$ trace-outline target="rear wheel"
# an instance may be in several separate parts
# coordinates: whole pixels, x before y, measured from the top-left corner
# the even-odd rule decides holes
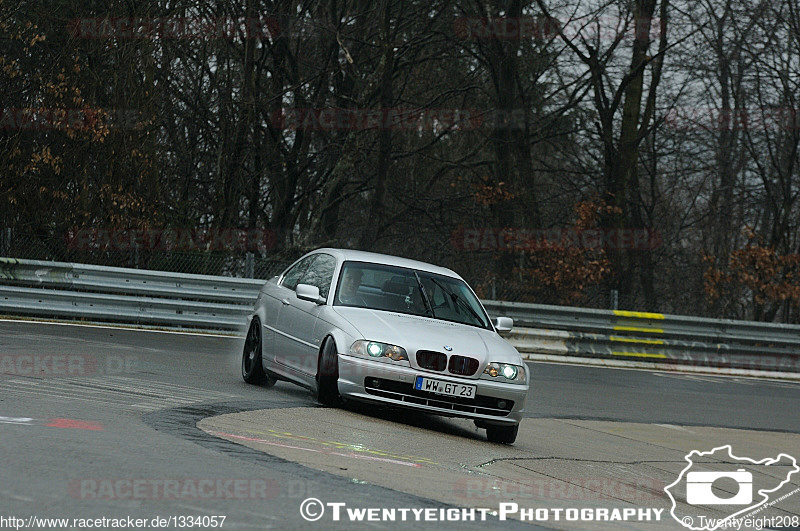
[[[507,444],[512,444],[514,443],[518,433],[519,425],[517,424],[512,426],[504,426],[490,425],[486,427],[488,441],[496,443]]]
[[[261,323],[258,317],[254,317],[247,334],[243,351],[242,362],[242,376],[245,382],[252,384],[264,385],[271,386],[275,384],[276,380],[268,375],[264,370],[262,363]]]
[[[321,404],[332,407],[339,406],[343,402],[338,390],[338,355],[336,346],[334,340],[329,336],[325,341],[321,350],[317,374],[317,399]]]

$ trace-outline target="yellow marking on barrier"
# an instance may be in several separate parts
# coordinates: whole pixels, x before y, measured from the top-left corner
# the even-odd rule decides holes
[[[626,352],[612,351],[612,354],[618,356],[636,357],[651,358],[655,358],[664,359],[668,357],[664,354],[639,353],[637,352]]]
[[[645,327],[618,326],[613,326],[615,331],[624,331],[637,332],[648,333],[663,334],[663,329],[659,328]]]
[[[665,343],[661,340],[641,339],[621,337],[615,336],[610,336],[609,340],[614,341],[630,343],[636,343],[656,345],[662,345]]]
[[[634,318],[649,319],[664,320],[665,318],[664,314],[657,313],[639,312],[634,311],[614,310],[614,314],[620,317],[629,317]]]

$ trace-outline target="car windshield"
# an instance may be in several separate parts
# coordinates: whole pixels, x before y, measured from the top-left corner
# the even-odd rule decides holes
[[[423,271],[387,265],[347,261],[342,267],[334,301],[334,305],[358,307],[431,317],[438,319],[491,329],[489,320],[471,289],[460,279]]]

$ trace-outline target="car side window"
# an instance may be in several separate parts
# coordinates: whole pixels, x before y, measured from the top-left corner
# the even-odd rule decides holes
[[[313,255],[303,259],[290,269],[286,273],[281,283],[282,286],[294,291],[301,278],[302,278],[312,261],[316,258],[317,255]]]
[[[333,275],[336,265],[336,259],[331,255],[320,253],[315,256],[315,260],[307,269],[304,274],[300,283],[307,284],[318,287],[322,297],[327,298],[332,281]]]

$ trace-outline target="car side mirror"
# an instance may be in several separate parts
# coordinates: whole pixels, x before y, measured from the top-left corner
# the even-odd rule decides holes
[[[320,305],[325,304],[326,300],[320,296],[319,287],[307,284],[298,284],[296,287],[296,295],[298,299],[304,300],[315,303]]]
[[[497,317],[494,322],[495,327],[498,332],[508,332],[512,330],[513,326],[513,319],[508,317]]]

